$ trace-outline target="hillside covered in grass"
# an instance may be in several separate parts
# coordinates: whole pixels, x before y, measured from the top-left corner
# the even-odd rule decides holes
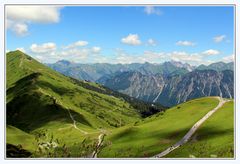
[[[204,116],[208,112],[214,108],[218,104],[218,100],[214,98],[206,97],[208,98],[203,98],[192,100],[169,109],[163,114],[159,113],[141,121],[139,121],[133,124],[113,130],[113,132],[105,138],[113,144],[111,146],[104,148],[100,154],[103,157],[150,157],[162,151],[168,147],[172,145],[182,138],[193,125],[196,122]]]
[[[28,149],[32,143],[26,142],[29,144],[25,146],[25,143],[21,143],[21,139],[18,140],[19,136],[33,136],[42,131],[47,131],[48,134],[54,134],[54,136],[62,140],[71,146],[74,141],[80,141],[89,136],[97,139],[98,134],[104,129],[114,128],[126,125],[126,124],[137,121],[141,118],[141,113],[124,99],[119,96],[117,97],[110,94],[106,94],[106,91],[99,85],[95,83],[83,82],[69,78],[54,71],[33,59],[20,51],[14,51],[7,54],[7,138],[7,142],[15,145],[20,144]]]
[[[80,126],[96,129],[102,127],[119,126],[136,120],[140,118],[140,117],[136,110],[123,100],[115,97],[100,93],[87,89],[72,82],[72,80],[54,71],[39,63],[32,58],[19,51],[11,52],[7,54],[7,123],[26,131],[32,131],[53,121],[59,121],[67,123],[71,123],[72,121],[70,114],[76,119]]]
[[[7,123],[6,127],[7,157],[92,157],[93,151],[98,151],[97,157],[105,158],[138,157],[151,157],[161,152],[181,139],[195,123],[207,113],[218,105],[218,100],[214,97],[204,97],[186,102],[173,107],[167,110],[159,104],[150,104],[111,90],[96,83],[85,81],[80,81],[63,75],[38,62],[29,56],[19,51],[7,52],[7,100],[6,105]],[[198,129],[195,137],[188,143],[168,154],[169,157],[188,157],[191,155],[198,157],[214,157],[212,155],[219,157],[233,157],[233,102],[228,102]],[[95,150],[100,140],[102,135],[102,142],[100,150]],[[207,152],[202,153],[203,145]],[[225,115],[229,119],[223,119]]]
[[[171,153],[167,156],[168,158],[175,157],[173,158],[179,157],[183,158],[182,157],[186,158],[190,157],[201,158],[226,158],[233,157],[234,155],[234,116],[234,112],[233,108],[234,104],[233,101],[229,101],[231,102],[228,102],[221,108],[210,118],[206,121],[203,125],[196,133],[187,144],[182,146],[181,149],[176,150]]]

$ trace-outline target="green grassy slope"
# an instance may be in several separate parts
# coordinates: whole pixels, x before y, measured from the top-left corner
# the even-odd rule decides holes
[[[36,143],[33,135],[27,133],[23,131],[12,126],[9,126],[8,124],[6,131],[7,129],[7,143],[10,143],[14,145],[21,145],[25,148],[29,150],[34,151],[36,147]]]
[[[99,155],[101,157],[150,157],[154,155],[159,153],[176,142],[182,138],[185,134],[192,126],[196,122],[201,118],[209,111],[216,107],[218,103],[218,99],[212,98],[207,97],[193,100],[179,105],[168,110],[162,115],[160,113],[146,119],[141,122],[137,122],[118,129],[112,130],[112,133],[107,136],[106,140],[111,143],[111,144],[103,149]]]
[[[8,109],[13,110],[18,110],[16,112],[25,111],[25,113],[19,113],[23,118],[15,117],[28,123],[28,124],[40,116],[45,115],[48,117],[52,114],[59,115],[60,118],[68,114],[68,108],[76,117],[77,120],[83,124],[96,128],[100,128],[100,124],[105,127],[119,124],[121,119],[122,124],[136,120],[139,116],[137,112],[128,104],[122,100],[114,97],[102,94],[86,89],[75,84],[68,78],[50,69],[24,54],[19,51],[7,53],[7,95]],[[31,131],[35,128],[35,124],[34,127],[29,127]],[[36,115],[36,118],[32,118],[32,114]],[[66,122],[70,122],[67,118]],[[14,123],[16,121],[14,116]],[[48,108],[45,110],[42,108]],[[56,116],[53,116],[55,120]],[[119,120],[116,120],[117,117]],[[25,109],[18,109],[23,108]]]
[[[233,108],[234,104],[233,101],[227,103],[205,122],[187,144],[184,145],[180,148],[173,151],[173,152],[166,156],[167,157],[171,158],[172,157],[182,157],[186,158],[190,157],[203,158],[209,158],[213,157],[214,158],[219,157],[221,158],[234,157],[234,119],[234,112]]]
[[[102,128],[109,129],[124,125],[136,121],[140,119],[140,115],[132,106],[122,99],[97,92],[84,88],[75,83],[71,79],[52,70],[23,53],[19,51],[15,51],[7,53],[7,124],[32,134],[42,130],[46,130],[61,140],[70,144],[77,140],[80,141],[89,136],[96,138]],[[73,121],[70,115],[70,113],[76,122],[76,126],[83,131],[76,129],[73,125]],[[7,133],[7,138],[10,137],[11,133]],[[89,134],[84,134],[82,131],[89,132]],[[89,83],[92,85],[97,86],[99,85]],[[12,140],[7,140],[13,144]]]

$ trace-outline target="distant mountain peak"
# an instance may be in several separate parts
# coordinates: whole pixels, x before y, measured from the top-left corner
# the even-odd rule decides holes
[[[73,63],[67,60],[66,60],[62,59],[64,60],[60,60],[55,63],[65,65],[71,65],[69,64]]]
[[[194,67],[187,63],[183,63],[179,61],[173,60],[167,62],[175,66],[176,67],[180,68],[184,68],[188,70],[189,72],[193,71]]]
[[[210,65],[206,65],[202,64],[200,65],[195,69],[200,70],[205,70],[209,69],[218,71],[229,70],[234,70],[233,66],[234,66],[233,62],[226,63],[221,61],[218,62],[209,64]]]

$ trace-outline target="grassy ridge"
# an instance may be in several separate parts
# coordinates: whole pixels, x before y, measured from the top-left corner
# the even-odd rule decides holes
[[[100,129],[110,129],[140,120],[140,114],[128,103],[122,99],[90,90],[72,82],[73,80],[52,70],[23,53],[19,51],[14,51],[7,54],[7,124],[13,126],[17,129],[29,133],[31,136],[44,130],[49,136],[52,135],[65,143],[70,147],[79,142],[87,138],[93,139],[97,139],[98,134],[101,133]],[[12,138],[13,138],[14,134],[13,130],[7,130],[7,138]],[[88,132],[88,134],[85,134],[73,126],[73,119],[76,121],[76,126],[83,131]],[[25,147],[27,141],[23,140],[22,144],[26,149],[31,150],[28,146]],[[7,140],[7,142],[14,145],[16,144],[13,139]],[[98,85],[89,83],[89,85],[98,86]]]
[[[31,128],[31,124],[38,124],[42,127],[41,123],[57,119],[63,120],[68,123],[71,121],[68,112],[68,110],[75,115],[78,122],[86,126],[86,124],[92,128],[111,127],[115,127],[137,120],[141,116],[127,103],[124,100],[89,90],[75,84],[68,78],[50,69],[19,51],[7,53],[7,64],[14,67],[7,67],[7,84],[8,89],[7,104],[9,114],[8,121],[18,127],[23,129],[22,123],[18,124],[17,118],[30,126],[24,130],[33,130],[38,126],[34,125]],[[39,118],[40,115],[43,118]],[[14,112],[16,116],[13,115]]]
[[[219,157],[221,158],[234,157],[234,132],[233,134],[234,128],[234,122],[233,118],[234,114],[233,105],[234,105],[233,101],[231,101],[227,103],[205,122],[191,139],[191,141],[184,145],[179,149],[177,149],[165,157],[184,157],[186,158],[191,157],[204,158]]]
[[[162,151],[166,148],[173,144],[185,135],[185,134],[191,127],[191,126],[201,118],[209,111],[218,105],[218,100],[214,98],[200,98],[179,105],[168,110],[162,115],[160,113],[146,119],[141,122],[137,122],[124,127],[113,130],[111,134],[106,137],[107,141],[111,142],[111,145],[103,149],[99,156],[103,157],[147,157],[152,156]]]

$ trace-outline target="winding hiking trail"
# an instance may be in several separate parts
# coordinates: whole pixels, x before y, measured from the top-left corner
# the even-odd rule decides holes
[[[182,145],[185,144],[198,129],[206,120],[220,108],[224,105],[223,104],[231,100],[224,100],[224,99],[220,97],[215,97],[219,100],[219,104],[214,109],[210,111],[203,117],[197,122],[196,122],[183,138],[175,144],[171,146],[162,152],[154,156],[153,158],[160,158],[168,154]]]
[[[88,134],[89,133],[85,131],[83,130],[82,130],[76,126],[76,121],[72,115],[69,109],[68,110],[69,114],[71,119],[72,119],[73,123],[73,127],[78,130],[84,134]]]
[[[104,138],[105,134],[103,133],[101,133],[98,137],[98,145],[97,143],[96,148],[92,154],[92,158],[97,158],[97,155],[99,151],[99,149],[102,145]]]
[[[97,154],[98,154],[100,148],[101,148],[104,138],[106,132],[104,130],[100,130],[101,132],[99,136],[98,137],[98,142],[94,151],[93,152],[91,157],[93,158],[97,158]],[[89,133],[83,130],[82,130],[76,126],[76,121],[72,115],[69,109],[68,110],[69,114],[71,119],[72,119],[73,123],[73,127],[81,132],[86,135],[87,134],[89,134],[98,133],[96,132]]]
[[[107,131],[103,129],[99,129],[100,132],[100,134],[98,137],[98,142],[96,146],[94,151],[93,152],[90,157],[93,158],[97,158],[97,154],[99,153],[101,147],[105,136],[107,132]],[[99,133],[99,132],[92,132],[90,133],[83,130],[77,127],[76,122],[78,121],[76,121],[71,113],[69,108],[67,106],[66,108],[68,111],[70,117],[73,122],[73,124],[69,127],[73,126],[75,129],[79,131],[85,135],[90,134]],[[52,98],[54,102],[54,103],[58,104],[57,103],[62,106],[63,106],[63,103],[59,100],[58,100],[54,97],[46,92],[41,88],[39,88],[39,91],[44,94]],[[66,128],[59,128],[61,129],[70,128],[68,127],[64,127]]]
[[[76,121],[72,115],[69,108],[67,107],[68,112],[70,117],[73,122],[72,126],[77,130],[84,134],[88,134],[89,133],[85,131],[80,129],[80,128],[77,127],[76,122]],[[44,94],[52,98],[55,102],[55,103],[59,103],[59,105],[63,106],[62,102],[59,100],[58,100],[54,97],[46,92],[41,88],[39,88],[39,91]]]

